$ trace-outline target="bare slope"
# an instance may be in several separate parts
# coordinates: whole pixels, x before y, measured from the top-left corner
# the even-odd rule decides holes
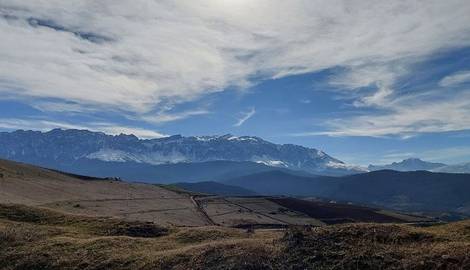
[[[273,224],[281,225],[296,224],[322,224],[322,223],[301,213],[294,212],[290,215],[279,212],[280,206],[264,198],[256,199],[260,205],[265,205],[269,209],[268,213],[257,212],[233,203],[225,199],[217,199],[219,204],[208,203],[211,199],[182,191],[153,185],[80,177],[9,161],[0,160],[0,172],[3,176],[0,180],[0,203],[29,205],[58,210],[67,213],[99,217],[111,217],[134,221],[147,221],[162,225],[191,226],[204,226],[211,225],[236,226],[250,224],[260,224],[269,226]],[[249,202],[254,199],[235,199]],[[276,214],[282,218],[270,217]]]
[[[128,183],[120,181],[100,180],[83,180],[64,174],[32,166],[4,160],[0,160],[0,173],[4,177],[0,177],[0,203],[11,203],[45,207],[70,213],[95,216],[110,216],[133,220],[151,221],[160,224],[168,224],[192,226],[202,226],[207,225],[204,219],[194,207],[189,195],[175,192],[159,187],[146,184]]]

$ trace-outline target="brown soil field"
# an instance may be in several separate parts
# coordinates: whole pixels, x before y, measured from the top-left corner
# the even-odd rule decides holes
[[[269,228],[272,225],[314,225],[318,226],[325,225],[321,221],[312,218],[302,213],[289,210],[271,201],[267,198],[259,197],[252,198],[238,197],[200,197],[198,199],[204,210],[214,222],[216,224],[224,226],[232,226],[237,227],[245,225],[262,224]]]

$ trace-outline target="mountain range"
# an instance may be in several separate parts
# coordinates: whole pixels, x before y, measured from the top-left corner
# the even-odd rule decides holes
[[[133,135],[108,135],[104,133],[85,130],[70,130],[55,129],[48,132],[28,131],[0,132],[0,158],[22,162],[73,173],[103,177],[119,177],[134,181],[158,183],[195,182],[204,181],[217,181],[275,170],[281,170],[289,174],[304,176],[322,175],[329,176],[341,176],[383,170],[406,171],[425,171],[455,173],[470,173],[470,163],[453,165],[423,161],[417,158],[411,158],[385,165],[369,165],[367,169],[362,167],[349,165],[319,150],[291,144],[275,144],[254,136],[234,136],[229,134],[220,136],[195,136],[185,137],[178,135],[154,139],[140,139]]]
[[[470,163],[459,164],[455,165],[449,165],[442,163],[436,163],[432,162],[424,161],[418,158],[410,158],[398,162],[394,162],[390,164],[380,165],[369,165],[368,168],[369,171],[387,170],[402,171],[426,171],[436,172],[457,173],[470,173]]]
[[[268,166],[324,175],[344,175],[363,172],[361,168],[348,165],[341,161],[319,150],[291,144],[275,144],[257,137],[225,135],[221,136],[200,136],[184,137],[180,135],[154,139],[140,139],[133,135],[120,135],[114,136],[86,130],[69,130],[55,129],[48,132],[26,131],[4,132],[0,133],[0,158],[24,162],[46,167],[80,173],[89,173],[81,168],[88,167],[91,160],[97,171],[103,171],[110,170],[119,177],[124,176],[129,167],[135,169],[132,174],[134,179],[144,179],[144,175],[139,175],[140,171],[156,171],[155,166],[177,164],[203,163],[219,161],[240,162],[250,162]]]

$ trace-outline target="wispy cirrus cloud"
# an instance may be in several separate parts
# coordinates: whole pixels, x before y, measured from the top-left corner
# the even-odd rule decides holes
[[[470,121],[467,116],[470,115],[470,104],[466,99],[470,98],[469,94],[457,97],[444,101],[439,101],[426,104],[417,104],[414,106],[396,105],[392,112],[375,114],[368,114],[349,118],[335,119],[329,120],[325,125],[331,130],[323,131],[309,132],[294,134],[296,136],[302,136],[325,135],[337,137],[346,136],[364,136],[377,137],[398,136],[402,138],[409,138],[421,133],[446,132],[453,131],[466,130],[470,129]]]
[[[463,70],[465,71],[460,71],[454,74],[452,74],[443,78],[440,82],[439,85],[443,87],[455,86],[463,83],[467,83],[470,82],[470,70]]]
[[[255,115],[256,111],[254,107],[249,110],[250,111],[242,112],[241,115],[242,115],[234,125],[234,127],[238,127],[242,126],[245,122]]]
[[[63,111],[106,110],[151,122],[180,120],[185,114],[169,116],[162,112],[160,120],[151,117],[152,112],[168,103],[175,104],[184,103],[213,92],[222,91],[231,86],[242,88],[258,82],[252,78],[266,79],[313,72],[336,67],[346,68],[342,80],[336,80],[342,87],[354,89],[366,85],[377,86],[373,92],[357,92],[356,106],[383,108],[395,95],[393,81],[402,72],[391,67],[395,64],[404,68],[438,50],[470,46],[470,5],[463,0],[417,2],[413,1],[265,1],[154,1],[146,0],[113,2],[71,1],[23,1],[5,0],[0,3],[0,31],[2,35],[0,46],[0,93],[5,96],[21,98],[34,105],[43,99],[64,100],[63,104],[38,104],[43,110]],[[355,135],[368,133],[378,120],[391,120],[392,125],[379,128],[375,135],[401,132],[403,124],[396,122],[407,109],[399,108],[395,114],[372,115],[368,118],[352,118],[365,129],[344,126],[334,129],[331,134]],[[424,123],[434,123],[435,118],[419,119],[423,129],[440,130]],[[442,124],[449,127],[454,124]]]
[[[328,83],[332,86],[342,91],[347,91],[355,100],[353,105],[357,107],[384,107],[392,105],[390,100],[394,94],[393,86],[398,78],[407,72],[405,63],[393,62],[392,63],[370,64],[354,66],[349,67],[344,71],[331,77]],[[363,88],[372,88],[372,91],[362,92]]]
[[[433,133],[470,130],[470,120],[467,115],[470,115],[470,88],[464,87],[454,91],[451,94],[445,89],[437,85],[435,87],[424,91],[420,91],[403,94],[396,91],[392,86],[389,93],[368,106],[373,106],[375,110],[366,112],[355,116],[333,119],[329,119],[323,125],[329,130],[323,131],[299,133],[298,136],[320,135],[337,136],[361,136],[380,137],[397,136],[403,138],[409,138],[422,133]]]
[[[187,118],[200,115],[204,115],[212,113],[209,110],[205,109],[196,109],[194,110],[188,110],[180,112],[173,112],[173,113],[165,111],[152,114],[152,113],[145,115],[141,116],[136,120],[142,120],[151,123],[155,124],[159,124],[169,122],[186,119]]]

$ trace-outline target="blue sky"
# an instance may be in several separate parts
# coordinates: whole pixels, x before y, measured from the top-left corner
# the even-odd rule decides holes
[[[4,0],[0,5],[0,130],[26,129],[47,130],[54,128],[83,128],[114,134],[133,133],[142,138],[160,137],[173,134],[192,135],[230,134],[258,136],[277,143],[292,143],[318,148],[344,161],[355,164],[386,163],[410,157],[420,157],[427,160],[453,163],[470,162],[470,6],[467,1],[428,1],[424,4],[413,1],[250,1],[246,0],[164,1],[79,1],[73,4],[55,0],[29,2]]]

